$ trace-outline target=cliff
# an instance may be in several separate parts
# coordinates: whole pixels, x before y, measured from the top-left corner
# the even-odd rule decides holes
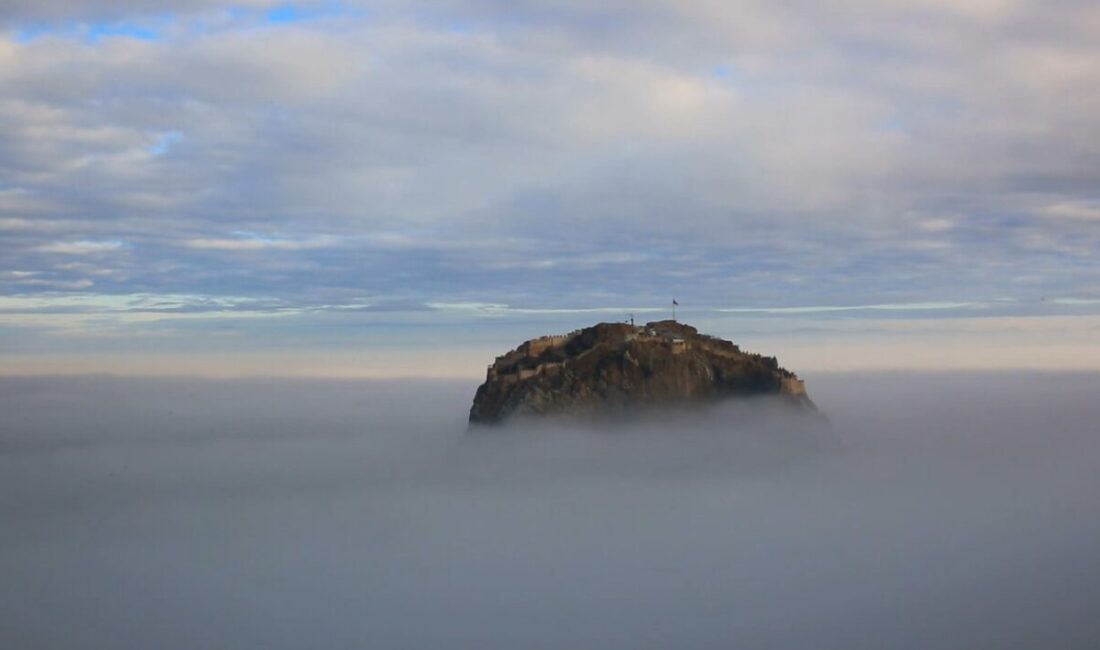
[[[797,409],[815,411],[801,380],[793,373],[778,366],[776,358],[743,352],[730,341],[699,334],[695,327],[667,320],[639,326],[617,323],[602,323],[567,334],[530,340],[496,359],[488,369],[486,380],[477,390],[468,418],[472,425],[498,424],[515,417],[565,415],[602,419],[625,416],[656,407],[675,407],[711,403],[734,397],[772,394]]]

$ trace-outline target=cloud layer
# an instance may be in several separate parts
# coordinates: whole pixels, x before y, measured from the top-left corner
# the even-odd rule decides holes
[[[498,649],[817,648],[829,650],[1092,648],[1100,631],[1094,608],[1100,593],[1100,520],[1095,496],[1100,487],[1098,376],[974,374],[826,376],[808,386],[848,446],[842,452],[788,463],[746,462],[743,442],[770,449],[774,430],[747,429],[745,418],[673,421],[674,431],[629,432],[521,431],[471,438],[462,433],[475,382],[243,382],[93,378],[0,379],[0,477],[0,572],[0,645],[11,647],[143,649],[344,647]]]

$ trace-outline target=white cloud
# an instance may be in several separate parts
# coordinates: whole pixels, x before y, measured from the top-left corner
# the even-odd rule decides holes
[[[54,253],[72,255],[80,255],[104,253],[116,251],[126,247],[125,242],[114,240],[107,241],[66,241],[49,243],[38,247],[37,250],[48,253]]]
[[[94,286],[95,282],[89,279],[67,280],[55,280],[49,279],[35,278],[21,282],[20,288],[25,289],[31,286],[38,286],[47,288],[50,290],[81,290],[88,289]]]
[[[196,238],[185,240],[182,245],[190,248],[211,250],[232,251],[281,250],[290,251],[305,250],[329,247],[337,244],[337,239],[330,237],[316,237],[300,240],[269,238],[256,236],[235,238]]]
[[[937,233],[950,231],[957,227],[957,223],[955,219],[943,217],[936,217],[923,219],[918,224],[919,228],[927,232]]]
[[[718,308],[714,311],[728,313],[810,314],[817,313],[870,311],[921,311],[954,310],[987,306],[983,303],[961,302],[923,302],[915,303],[852,305],[833,305],[770,307]]]
[[[1100,221],[1100,203],[1094,202],[1060,202],[1055,204],[1048,206],[1042,210],[1042,214],[1048,217],[1081,221]]]
[[[637,314],[668,312],[667,308],[643,307],[620,307],[612,306],[581,308],[566,308],[514,307],[503,304],[472,302],[430,302],[425,305],[433,310],[467,313],[485,316],[527,315],[609,314],[620,316],[630,313],[639,313]]]

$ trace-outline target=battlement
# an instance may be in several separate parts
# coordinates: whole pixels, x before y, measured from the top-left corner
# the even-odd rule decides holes
[[[507,381],[521,380],[547,372],[555,372],[563,365],[559,362],[551,362],[534,365],[529,365],[527,361],[537,359],[548,350],[560,347],[568,343],[578,334],[580,330],[575,330],[566,334],[542,336],[525,342],[516,349],[497,358],[494,363],[488,366],[487,373],[487,379],[499,379]]]
[[[548,349],[561,346],[568,342],[575,334],[575,333],[560,335],[550,335],[531,340],[525,343],[527,357],[537,357]]]

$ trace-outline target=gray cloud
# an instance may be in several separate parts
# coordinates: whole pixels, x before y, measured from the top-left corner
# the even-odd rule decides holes
[[[154,39],[108,36],[89,40],[63,31],[74,20],[141,24],[174,7],[134,2],[99,12],[66,3],[11,5],[6,18],[12,34],[0,44],[0,170],[0,267],[102,292],[249,294],[295,302],[354,300],[365,294],[396,301],[471,301],[531,307],[583,307],[604,304],[609,294],[640,305],[674,293],[698,303],[780,306],[971,300],[1090,293],[1097,279],[1096,234],[1089,221],[1100,171],[1096,10],[1085,2],[1038,8],[1019,3],[744,3],[735,8],[706,2],[630,4],[454,3],[416,11],[385,3],[361,12],[351,3],[313,18],[272,24],[259,5],[230,16],[209,5],[162,25]],[[64,246],[126,241],[112,258],[109,277],[61,267]],[[33,293],[44,288],[8,278],[6,293]],[[54,29],[16,39],[22,27],[43,22]]]
[[[225,3],[218,0],[197,0],[184,2],[169,0],[112,0],[108,2],[89,3],[78,0],[10,0],[0,10],[0,24],[18,25],[30,23],[63,24],[75,21],[116,21],[140,19],[160,15],[185,15],[198,12],[223,11],[227,8]],[[257,9],[276,7],[283,3],[272,0],[241,0],[233,3],[234,7]]]
[[[1095,553],[1100,537],[1095,496],[1100,483],[1095,374],[940,374],[825,375],[809,378],[810,390],[847,444],[839,454],[745,464],[736,442],[766,433],[746,430],[744,419],[665,422],[649,432],[514,431],[468,439],[463,432],[473,382],[356,382],[141,380],[99,377],[0,379],[0,508],[6,527],[0,542],[0,641],[4,646],[66,648],[299,648],[303,645],[478,648],[776,648],[1091,648],[1099,631],[1093,606],[1100,592]]]

